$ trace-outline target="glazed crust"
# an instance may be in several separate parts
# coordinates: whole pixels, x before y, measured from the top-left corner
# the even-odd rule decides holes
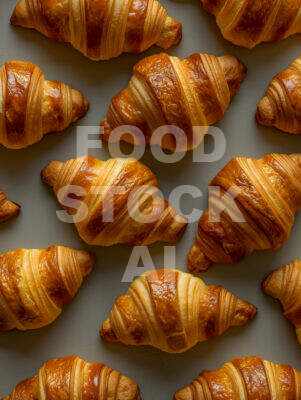
[[[57,359],[49,360],[45,363],[36,376],[28,379],[18,384],[9,396],[1,400],[70,400],[74,399],[89,400],[141,400],[138,385],[133,381],[107,366],[99,363],[89,363],[75,356],[70,356]]]
[[[238,157],[230,161],[218,174],[209,185],[220,189],[220,193],[212,189],[209,199],[209,209],[204,213],[199,222],[196,240],[188,256],[188,262],[189,270],[196,273],[206,270],[214,263],[230,263],[239,262],[255,250],[278,249],[288,240],[295,218],[295,213],[301,209],[301,153],[292,155],[280,154],[270,154],[260,159]],[[231,217],[228,211],[232,212]]]
[[[180,353],[186,351],[199,342],[217,338],[231,326],[243,325],[256,315],[257,311],[253,305],[245,301],[236,298],[236,296],[219,286],[206,286],[202,280],[191,275],[175,270],[160,270],[147,272],[133,282],[128,292],[116,300],[109,317],[104,323],[100,332],[103,339],[113,342],[120,342],[132,345],[151,345],[169,353]]]
[[[252,48],[262,42],[272,42],[279,41],[295,34],[301,33],[301,5],[300,0],[201,0],[204,7],[208,12],[216,16],[217,23],[225,39],[226,39],[237,45],[248,48]]]
[[[295,326],[298,339],[301,345],[301,261],[295,260],[293,262],[272,272],[262,284],[264,292],[279,300],[283,307],[286,318]]]
[[[266,126],[273,126],[288,133],[297,134],[301,134],[301,56],[296,60],[295,60],[289,68],[275,76],[269,86],[265,97],[260,102],[257,109],[256,118],[259,123]]]
[[[213,124],[221,119],[229,105],[231,98],[239,90],[240,85],[246,74],[246,67],[234,56],[217,57],[205,54],[194,54],[182,61],[178,58],[162,53],[145,58],[135,65],[133,75],[127,88],[113,98],[106,118],[100,123],[103,130],[100,137],[106,141],[113,142],[121,139],[112,131],[119,126],[128,125],[138,128],[143,132],[143,138],[133,128],[129,130],[130,134],[123,135],[122,140],[140,145],[160,144],[164,149],[175,151],[183,151],[198,146],[206,132],[206,128],[193,131],[193,127],[206,127]],[[184,131],[183,139],[178,132],[166,134],[161,143],[161,138],[153,135],[155,130],[166,125],[178,127]]]
[[[290,366],[278,364],[264,360],[259,357],[247,357],[243,358],[234,359],[223,365],[221,369],[216,371],[204,371],[199,376],[192,384],[176,393],[173,400],[258,400],[275,400],[273,399],[297,400],[301,400],[301,373]]]
[[[106,60],[118,56],[123,52],[140,53],[155,44],[165,49],[179,42],[182,36],[182,24],[169,17],[160,3],[154,0],[125,0],[121,1],[103,0],[79,0],[75,2],[71,0],[62,1],[58,0],[21,0],[17,5],[11,19],[12,24],[28,28],[34,28],[54,41],[69,42],[82,53],[93,60]]]
[[[24,148],[41,140],[44,135],[51,132],[62,131],[72,123],[86,114],[89,104],[80,92],[72,89],[63,83],[54,81],[46,81],[42,72],[37,66],[28,62],[12,61],[8,61],[0,70],[0,143],[8,148],[15,149]]]
[[[85,156],[62,163],[55,161],[51,162],[42,172],[42,180],[53,188],[55,195],[62,199],[61,204],[71,215],[75,210],[69,207],[68,193],[72,192],[74,186],[80,189],[80,197],[72,193],[73,198],[82,202],[76,214],[83,217],[78,220],[74,220],[80,236],[86,243],[93,245],[110,246],[114,244],[121,243],[132,245],[143,246],[159,241],[176,242],[183,234],[187,225],[187,220],[176,214],[175,210],[169,203],[158,196],[158,182],[151,170],[133,158],[123,159],[109,159],[106,163],[92,156]]]
[[[4,192],[0,189],[0,223],[8,220],[19,214],[20,210],[20,206],[8,200]]]
[[[63,305],[70,301],[75,295],[82,283],[83,278],[91,272],[94,262],[94,257],[91,253],[84,251],[78,251],[61,246],[53,246],[48,249],[38,250],[31,250],[21,249],[5,253],[0,255],[0,332],[8,331],[16,328],[20,330],[35,329],[45,326],[51,323],[60,315]]]

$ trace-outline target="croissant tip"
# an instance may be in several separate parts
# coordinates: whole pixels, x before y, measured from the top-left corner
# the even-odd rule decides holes
[[[116,336],[114,331],[111,326],[109,319],[107,319],[104,323],[100,331],[99,332],[101,338],[109,342],[116,342],[118,341],[117,336]]]
[[[184,234],[187,228],[188,224],[188,223],[187,219],[181,216],[176,214],[174,217],[174,222],[170,225],[168,226],[166,231],[162,233],[162,235],[160,238],[161,241],[169,243],[174,243],[178,241]]]
[[[30,22],[30,18],[29,16],[27,7],[25,2],[21,0],[17,4],[10,19],[10,23],[15,26],[18,26],[31,27],[29,23]]]
[[[100,126],[100,139],[103,141],[108,142],[110,137],[112,130],[111,126],[108,121],[106,117],[105,119],[101,121]]]
[[[21,210],[21,206],[19,204],[9,201],[8,200],[2,209],[0,209],[0,222],[5,222],[15,217],[19,214]]]
[[[262,125],[270,127],[274,126],[275,122],[275,120],[274,113],[268,98],[266,97],[265,97],[259,102],[255,116],[257,122]]]
[[[238,57],[231,55],[220,56],[219,59],[220,63],[224,72],[229,87],[231,98],[239,91],[241,84],[245,78],[248,70],[246,66]]]
[[[162,31],[160,37],[156,43],[156,45],[166,50],[172,46],[177,44],[181,41],[182,37],[182,24],[174,19],[170,17],[168,17],[165,23]]]
[[[235,314],[234,321],[234,325],[239,325],[237,326],[243,325],[248,321],[254,318],[258,313],[258,309],[252,304],[246,301],[238,299],[236,312]]]
[[[12,217],[19,215],[19,214],[21,210],[21,205],[17,204],[19,203],[12,202],[13,207],[12,210]]]
[[[188,255],[188,269],[190,273],[197,275],[201,274],[203,272],[207,271],[213,264],[213,263],[205,254],[200,251],[199,247],[195,244],[194,244],[191,249]]]
[[[55,184],[57,177],[62,165],[63,164],[57,161],[51,161],[41,172],[40,176],[41,176],[42,181],[51,187],[53,187]]]
[[[11,14],[10,23],[13,25],[17,25],[17,18],[16,11],[15,9],[12,15]]]
[[[269,274],[264,280],[261,285],[262,289],[266,294],[267,292],[268,286],[271,279],[271,274]]]
[[[72,105],[73,121],[75,121],[79,118],[81,118],[85,116],[89,108],[90,104],[89,102],[83,95],[80,91],[73,89],[72,90]]]
[[[76,254],[78,255],[78,259],[80,266],[82,272],[84,277],[88,275],[89,275],[92,270],[95,263],[96,258],[94,254],[92,252],[86,251],[80,251]]]
[[[19,213],[21,209],[21,205],[18,205],[20,204],[14,202],[10,202],[12,207],[13,212],[14,210],[14,215],[20,214]]]
[[[82,117],[86,114],[90,107],[90,103],[84,96],[83,100],[82,113],[81,117]]]

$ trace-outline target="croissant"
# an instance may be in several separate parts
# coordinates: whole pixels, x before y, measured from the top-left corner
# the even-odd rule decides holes
[[[44,168],[41,174],[42,180],[54,189],[55,196],[63,199],[62,207],[70,213],[74,213],[67,205],[68,192],[73,192],[72,187],[75,186],[84,190],[84,196],[72,196],[81,199],[81,204],[76,215],[82,215],[83,210],[88,209],[85,218],[83,217],[75,224],[81,238],[87,243],[91,245],[109,246],[120,243],[136,246],[145,246],[158,241],[175,242],[182,236],[187,225],[187,220],[183,217],[177,215],[175,210],[169,203],[158,196],[158,182],[151,170],[138,161],[132,158],[125,159],[115,158],[104,162],[92,156],[85,156],[63,162],[54,161]],[[98,193],[93,192],[95,187]]]
[[[301,56],[296,60],[294,61],[288,69],[276,75],[270,84],[265,96],[259,103],[256,114],[256,118],[259,123],[266,126],[274,126],[279,129],[292,134],[301,134]]]
[[[205,10],[212,14],[216,17],[216,21],[225,39],[226,39],[237,45],[251,49],[262,42],[274,42],[279,41],[297,33],[301,33],[301,5],[300,0],[270,0],[266,1],[260,0],[201,0]]]
[[[201,279],[177,270],[159,270],[146,272],[132,283],[128,292],[117,299],[108,319],[104,323],[100,332],[102,338],[111,342],[120,342],[132,345],[151,345],[169,353],[180,353],[189,349],[199,342],[203,342],[218,337],[230,327],[244,325],[258,313],[256,307],[245,301],[236,298],[236,296],[220,286],[207,286]]]
[[[295,260],[292,263],[276,270],[269,275],[263,283],[263,288],[264,292],[279,300],[283,306],[284,311],[287,318],[296,328],[297,337],[301,345],[301,261]]]
[[[54,41],[63,42],[69,42],[78,50],[86,56],[93,60],[107,60],[119,56],[124,52],[133,53],[141,53],[155,44],[162,48],[166,49],[180,41],[182,36],[182,24],[169,17],[166,10],[156,0],[126,0],[118,1],[96,0],[66,0],[62,2],[58,0],[21,0],[17,5],[11,18],[11,23],[26,28],[33,28]]]
[[[301,209],[301,153],[289,155],[283,154],[269,154],[259,159],[239,157],[231,160],[210,183],[210,187],[217,187],[220,191],[213,190],[209,198],[209,209],[204,213],[199,222],[196,240],[188,256],[188,262],[189,270],[195,273],[206,270],[214,263],[230,263],[239,262],[255,250],[278,249],[288,240],[295,218],[295,213]]]
[[[60,315],[63,305],[70,301],[75,295],[82,283],[83,278],[90,273],[94,263],[94,257],[91,253],[84,251],[78,251],[58,245],[42,250],[31,250],[21,249],[5,253],[0,255],[0,333],[16,328],[20,330],[36,329],[50,324]]]
[[[114,97],[109,108],[107,116],[101,123],[103,129],[101,136],[102,140],[113,142],[117,140],[116,135],[112,135],[112,130],[119,126],[128,125],[139,128],[143,133],[143,141],[133,128],[130,134],[124,135],[122,140],[141,145],[159,144],[165,149],[173,151],[183,151],[196,147],[203,139],[205,130],[193,130],[193,127],[205,127],[213,124],[220,120],[228,107],[231,99],[238,91],[247,71],[246,67],[234,56],[217,57],[206,54],[193,54],[182,61],[178,58],[162,53],[145,58],[135,65],[132,77],[127,88]],[[154,131],[158,128],[166,125],[175,126],[181,129],[185,134],[185,138],[181,138],[180,134],[175,132],[176,137],[170,132],[163,137],[162,144],[160,138],[153,135]]]
[[[89,363],[75,356],[70,356],[47,361],[38,372],[36,376],[23,381],[17,385],[9,396],[1,400],[71,400],[75,399],[88,400],[141,400],[139,393],[139,389],[136,383],[118,372],[103,364],[99,363]]]
[[[20,210],[20,206],[8,200],[4,192],[0,189],[0,223],[8,220],[19,214]]]
[[[41,140],[43,136],[51,132],[62,131],[73,122],[86,114],[89,104],[80,92],[72,89],[63,83],[54,81],[46,81],[42,72],[39,67],[29,62],[9,61],[4,64],[0,69],[0,143],[8,148],[15,149],[24,148]]]
[[[275,363],[261,359],[260,357],[247,357],[234,359],[223,365],[221,369],[217,371],[204,371],[199,376],[192,384],[176,393],[173,400],[218,400],[222,399],[233,400],[277,400],[275,399],[297,400],[301,400],[301,373],[297,370],[289,366]]]

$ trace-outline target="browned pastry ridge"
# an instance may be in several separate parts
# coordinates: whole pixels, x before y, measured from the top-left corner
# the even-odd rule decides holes
[[[188,256],[188,262],[189,270],[196,273],[206,270],[214,263],[230,263],[239,262],[255,250],[274,249],[280,248],[289,238],[294,221],[296,212],[301,209],[301,153],[289,155],[283,154],[269,154],[259,159],[239,157],[231,160],[217,175],[210,184],[211,190],[213,186],[221,190],[212,190],[209,199],[209,207],[200,219],[195,243],[192,247]]]
[[[214,371],[205,371],[200,374],[198,378],[187,387],[178,391],[172,400],[277,400],[301,400],[301,373],[297,370],[287,365],[278,364],[255,357],[236,358],[223,365],[220,370]]]
[[[193,54],[182,61],[178,58],[162,53],[145,58],[135,65],[132,77],[127,88],[113,98],[106,117],[101,123],[102,128],[101,139],[111,142],[119,140],[119,136],[115,135],[114,129],[120,126],[129,125],[139,129],[143,136],[134,129],[131,129],[122,136],[122,140],[140,145],[160,144],[164,149],[175,151],[184,151],[198,146],[203,139],[206,128],[193,130],[193,127],[207,127],[215,123],[222,118],[230,103],[231,99],[238,91],[247,71],[246,67],[235,57],[228,55],[221,57],[205,54]],[[160,135],[154,135],[155,129],[168,125],[182,129],[182,135],[177,132],[171,133],[170,128],[161,141]]]
[[[216,21],[225,39],[226,39],[237,45],[248,48],[252,48],[262,42],[276,42],[295,34],[301,33],[301,4],[300,0],[207,0],[201,0],[205,10],[217,17]]]
[[[42,72],[39,67],[29,62],[9,61],[0,69],[0,143],[8,148],[15,149],[24,148],[41,140],[43,136],[51,132],[61,131],[68,127],[70,124],[86,114],[89,104],[88,102],[79,91],[71,89],[68,85],[55,81],[46,81]]]
[[[0,332],[8,331],[16,328],[20,330],[35,329],[45,326],[51,323],[60,315],[63,305],[72,300],[82,283],[84,277],[91,272],[95,259],[92,253],[85,251],[78,251],[65,247],[56,245],[44,250],[32,250],[21,249],[5,253],[0,255]]]
[[[266,126],[274,126],[279,129],[292,134],[301,134],[301,56],[296,60],[295,60],[287,70],[281,72],[274,77],[267,90],[266,95],[260,102],[257,109],[256,118],[259,123]]]
[[[298,339],[301,345],[301,261],[295,260],[293,262],[272,272],[262,284],[264,292],[279,300],[283,307],[286,318],[295,326]]]
[[[11,23],[26,28],[33,28],[54,41],[65,42],[70,42],[74,47],[92,60],[105,60],[119,56],[122,52],[135,53],[140,53],[155,44],[162,48],[166,49],[179,42],[182,36],[182,25],[168,16],[167,12],[157,0],[124,0],[120,1],[98,0],[67,0],[63,2],[59,0],[21,0],[17,5],[11,18]]]
[[[109,317],[104,323],[100,332],[102,338],[111,342],[120,342],[131,345],[150,345],[169,353],[180,353],[189,349],[198,343],[216,338],[226,331],[230,326],[240,326],[245,324],[257,314],[257,308],[249,303],[240,299],[220,286],[207,286],[201,279],[177,270],[167,270],[162,269],[145,273],[133,282],[127,293],[116,300]]]
[[[89,363],[75,356],[70,356],[47,361],[38,372],[36,376],[25,380],[17,385],[9,396],[1,400],[73,400],[77,399],[86,400],[141,400],[138,386],[135,382],[116,371],[105,365],[100,363]]]
[[[112,158],[105,162],[91,156],[85,156],[69,160],[64,163],[53,161],[43,169],[41,176],[43,181],[52,187],[63,208],[71,214],[83,217],[78,220],[74,220],[80,237],[87,243],[91,245],[109,246],[119,243],[141,246],[145,246],[157,241],[176,242],[183,234],[187,225],[187,220],[177,214],[175,210],[169,203],[158,196],[158,181],[152,171],[140,162],[132,158],[123,159],[119,158]],[[69,206],[68,197],[71,191],[73,199],[81,200],[80,207],[75,211]],[[84,190],[79,196],[74,193],[74,187]]]
[[[20,210],[20,206],[17,204],[8,200],[4,192],[0,189],[0,223],[8,220],[19,214]]]

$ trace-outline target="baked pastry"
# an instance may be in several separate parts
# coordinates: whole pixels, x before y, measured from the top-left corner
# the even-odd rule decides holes
[[[75,295],[82,283],[83,278],[91,272],[95,259],[91,252],[83,251],[78,251],[65,247],[56,245],[44,250],[31,250],[21,249],[5,253],[0,255],[0,332],[8,331],[16,328],[20,330],[36,329],[50,324],[60,315],[63,305],[70,301]]]
[[[43,181],[53,188],[55,194],[60,200],[62,207],[70,213],[81,217],[76,221],[76,227],[81,238],[87,243],[91,245],[109,246],[120,243],[136,246],[145,246],[158,241],[175,242],[182,236],[187,225],[187,220],[183,217],[177,215],[175,210],[169,203],[158,196],[158,182],[151,170],[138,161],[132,158],[123,159],[117,158],[104,162],[92,156],[85,156],[69,160],[64,163],[53,161],[43,169],[41,176]],[[68,197],[70,193],[81,202],[77,212],[69,206]],[[74,191],[74,186],[79,188],[78,197]]]
[[[201,279],[177,270],[163,270],[146,272],[132,283],[127,293],[116,300],[109,317],[104,323],[100,332],[102,338],[111,342],[120,342],[131,345],[151,345],[169,353],[180,353],[186,351],[198,343],[217,338],[231,326],[244,325],[258,313],[256,307],[249,303],[240,299],[220,286],[207,286]]]
[[[140,129],[142,135],[134,129],[130,129],[130,134],[123,135],[122,140],[140,145],[160,144],[164,149],[175,151],[184,151],[198,146],[206,132],[206,128],[193,130],[193,127],[206,127],[215,123],[222,118],[230,103],[231,99],[238,91],[247,71],[246,67],[235,57],[229,55],[221,57],[205,54],[193,54],[182,61],[178,58],[162,53],[145,58],[135,65],[132,77],[127,88],[113,98],[106,118],[101,123],[102,130],[101,135],[102,140],[112,142],[119,140],[119,136],[111,133],[116,128],[123,125],[133,126]],[[183,130],[182,136],[177,130],[173,132],[169,129],[162,141],[160,135],[153,135],[156,129],[165,125],[174,126]]]
[[[67,0],[62,3],[60,0],[21,0],[17,5],[11,18],[11,23],[26,28],[33,28],[54,41],[63,42],[69,42],[78,50],[86,56],[93,60],[107,60],[119,56],[122,52],[135,53],[141,53],[155,44],[162,48],[166,49],[179,42],[182,36],[182,24],[168,16],[167,12],[157,0],[127,0],[111,2],[107,0]]]
[[[86,400],[141,400],[138,385],[133,381],[107,366],[99,363],[89,363],[75,356],[70,356],[47,361],[38,372],[36,376],[25,380],[17,385],[9,396],[1,400],[73,400],[77,399]]]
[[[206,270],[214,263],[230,263],[239,262],[255,250],[274,249],[280,248],[289,238],[294,221],[296,212],[301,209],[301,153],[289,155],[285,154],[269,154],[259,159],[239,157],[231,160],[217,175],[210,184],[211,188],[209,199],[209,209],[204,213],[199,222],[196,240],[188,256],[188,262],[189,270],[196,273]],[[211,187],[220,188],[220,192]]]
[[[201,0],[206,11],[216,16],[216,21],[225,39],[226,39],[237,45],[248,48],[252,48],[257,45],[263,42],[274,42],[279,41],[297,33],[301,33],[301,5],[300,0],[270,0],[266,1],[260,0]]]
[[[259,357],[246,357],[234,359],[223,365],[221,369],[217,371],[204,371],[199,376],[192,384],[176,393],[173,400],[218,400],[222,399],[233,400],[274,400],[278,399],[295,400],[301,400],[300,390],[301,386],[301,373],[297,370],[287,365],[277,364],[264,360]]]
[[[295,326],[298,339],[301,345],[301,261],[295,260],[293,262],[283,267],[276,270],[269,275],[263,283],[263,288],[264,292],[279,300],[283,307],[286,318]]]
[[[4,64],[0,70],[0,143],[8,148],[15,149],[24,148],[41,140],[43,136],[51,132],[62,131],[72,123],[86,114],[89,104],[80,92],[71,88],[63,83],[54,81],[46,81],[42,72],[39,67],[29,62],[9,61]]]
[[[8,220],[19,214],[20,210],[20,206],[8,200],[4,192],[0,189],[0,223]]]
[[[301,134],[301,56],[296,60],[295,60],[287,70],[281,72],[275,76],[269,86],[265,96],[258,105],[256,116],[257,121],[261,124],[269,127],[274,126],[279,129],[292,134]]]

